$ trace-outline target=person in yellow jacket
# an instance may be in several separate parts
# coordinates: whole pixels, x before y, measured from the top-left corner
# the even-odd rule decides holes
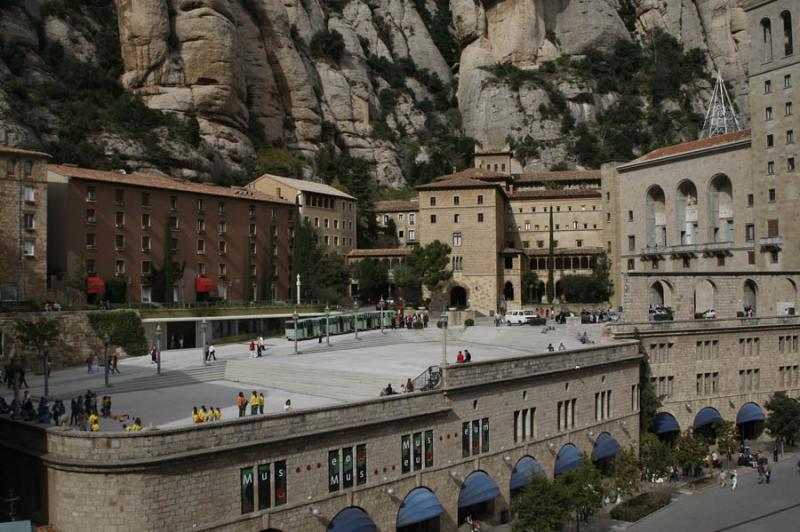
[[[142,424],[141,420],[139,417],[135,418],[134,424],[128,427],[127,430],[131,432],[137,432],[142,430]]]
[[[219,421],[220,420],[222,415],[221,410],[219,407],[216,407],[214,411],[214,419],[215,421]]]
[[[251,415],[255,415],[258,414],[258,406],[260,402],[259,399],[258,395],[256,391],[253,391],[249,401],[250,406],[251,410]]]
[[[196,406],[192,408],[192,423],[197,424],[201,422],[200,419],[200,415]]]
[[[205,405],[202,405],[200,410],[199,412],[200,424],[209,420],[208,413],[206,409]]]
[[[91,431],[99,431],[99,418],[97,414],[93,411],[88,417],[88,424]],[[95,429],[95,426],[97,426],[97,429]]]
[[[259,412],[260,414],[264,414],[265,400],[263,393],[259,393]]]

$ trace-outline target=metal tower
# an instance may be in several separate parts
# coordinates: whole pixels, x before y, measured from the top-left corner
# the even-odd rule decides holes
[[[733,105],[730,99],[720,71],[717,72],[715,86],[707,110],[702,130],[700,132],[700,139],[721,135],[738,131],[742,129],[734,110]]]

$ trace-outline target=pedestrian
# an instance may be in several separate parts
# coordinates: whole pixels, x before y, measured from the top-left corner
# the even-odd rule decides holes
[[[87,373],[91,374],[93,369],[94,361],[94,356],[91,352],[87,357],[86,359],[87,367]]]
[[[412,378],[408,378],[405,385],[406,392],[412,392],[414,391],[414,387],[413,382],[411,379]]]
[[[291,399],[287,399],[284,405],[284,412],[291,412],[293,411],[293,407],[291,401]]]
[[[731,474],[731,488],[734,492],[738,483],[738,476],[736,471],[732,469]]]
[[[763,464],[759,463],[757,468],[758,476],[758,484],[762,484],[765,479],[765,470]]]
[[[252,339],[249,345],[249,358],[255,358],[256,356],[256,344]]]
[[[263,337],[259,336],[257,340],[257,357],[261,357],[263,353],[264,346],[264,342]],[[321,333],[320,335],[320,344],[321,342]]]
[[[765,474],[766,484],[769,484],[771,479],[771,475],[772,471],[771,470],[771,466],[767,465],[766,467]]]
[[[459,351],[455,362],[459,364],[464,363],[465,359],[464,354],[461,352],[463,351]]]
[[[78,425],[78,419],[80,408],[79,404],[80,398],[76,397],[71,400],[70,418],[69,423],[71,425]]]
[[[111,369],[112,373],[116,374],[120,374],[120,372],[118,368],[118,355],[115,354],[112,358],[111,365]]]
[[[254,390],[249,400],[251,410],[250,414],[255,416],[258,412],[259,400],[257,392]]]
[[[109,396],[103,396],[102,405],[103,418],[104,417],[110,417],[111,415],[111,397]]]
[[[179,348],[182,349],[183,349],[184,345],[184,337],[182,333],[179,337]]]
[[[264,414],[265,400],[263,393],[259,393],[259,414]]]
[[[779,452],[779,450],[777,444],[776,445],[773,452],[773,460],[776,464],[778,462]]]
[[[464,351],[464,362],[467,363],[471,362],[471,356],[470,352],[466,349]]]
[[[198,416],[200,421],[198,422],[202,423],[206,422],[208,419],[208,414],[205,405],[202,405],[198,413]]]
[[[239,417],[245,417],[245,411],[247,404],[247,400],[244,395],[243,392],[239,392],[238,396],[236,401],[238,409]]]
[[[553,352],[555,351],[554,347],[551,342],[549,345],[548,343],[547,350],[549,352]]]
[[[198,410],[196,406],[195,405],[192,409],[191,419],[194,424],[198,424],[200,423],[200,419]]]
[[[567,349],[562,341],[559,346],[558,351],[564,351]]]
[[[725,470],[721,470],[719,474],[720,483],[720,487],[723,488],[725,487],[727,483]]]
[[[156,348],[157,347],[153,346],[150,353],[151,355],[151,364],[153,364],[157,362],[158,353]]]
[[[215,361],[217,360],[215,354],[215,348],[213,344],[210,344],[208,348],[208,353],[209,361],[213,359]]]

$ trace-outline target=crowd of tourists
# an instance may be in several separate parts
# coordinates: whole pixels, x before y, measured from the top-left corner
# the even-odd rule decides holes
[[[247,407],[250,406],[250,415],[257,415],[264,414],[264,411],[266,400],[263,393],[260,393],[254,390],[248,399],[243,392],[239,392],[236,398],[236,404],[238,408],[238,417],[245,417],[247,414]],[[284,404],[283,407],[284,412],[292,412],[294,408],[291,402],[291,399],[287,399]]]
[[[192,410],[192,419],[193,423],[198,424],[209,422],[215,422],[221,420],[222,413],[220,408],[211,406],[207,409],[205,405],[202,405],[199,409],[195,406]]]

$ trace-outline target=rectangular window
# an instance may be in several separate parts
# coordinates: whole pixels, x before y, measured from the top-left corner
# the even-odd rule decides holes
[[[218,266],[218,276],[221,277],[225,277],[226,275],[226,264],[224,263],[219,263]]]
[[[35,230],[35,225],[34,214],[30,213],[23,213],[23,223],[24,229],[29,230]]]
[[[271,468],[269,463],[265,464],[258,465],[258,509],[261,510],[267,509],[271,507]]]
[[[177,210],[177,197],[175,196],[170,196],[169,201],[169,208],[172,212],[173,211]]]
[[[430,206],[436,206],[436,197],[431,197],[430,200]]]
[[[471,426],[470,422],[462,422],[462,458],[470,457],[471,447],[471,432],[470,428]]]
[[[125,244],[125,236],[121,234],[117,234],[116,236],[115,234],[115,249],[118,251],[124,250]]]
[[[196,222],[196,229],[197,233],[201,233],[205,232],[205,223],[204,219],[197,219]]]
[[[16,163],[14,160],[10,159],[8,160],[7,161],[7,175],[10,177],[14,175],[15,173]]]
[[[86,212],[86,223],[89,224],[96,224],[96,214],[94,209],[87,209]]]
[[[471,424],[471,439],[471,454],[474,456],[480,454],[480,437],[481,431],[480,420],[474,420]]]
[[[85,261],[85,266],[87,273],[91,273],[92,274],[96,273],[96,261],[93,259],[89,259]]]
[[[31,177],[32,175],[33,166],[33,162],[29,160],[25,160],[24,163],[24,176],[27,177]]]
[[[634,252],[635,250],[635,236],[629,234],[628,239],[628,251],[630,252]]]
[[[125,223],[125,213],[121,211],[117,211],[115,214],[115,226],[118,227],[124,227]]]
[[[750,242],[754,241],[755,237],[755,228],[754,224],[746,224],[745,229],[745,237],[746,241]]]
[[[793,130],[787,130],[786,133],[786,144],[794,144],[795,140],[794,139],[794,134]]]
[[[754,193],[753,195],[752,193],[747,195],[747,206],[749,207],[753,207],[754,205]]]
[[[409,220],[408,218],[409,225],[415,225],[415,221],[416,217],[415,214],[411,213],[413,214],[409,214]]]
[[[219,221],[217,227],[217,231],[219,235],[222,235],[226,233],[226,227],[227,229],[226,222],[224,221]]]
[[[124,275],[125,271],[125,262],[122,260],[117,260],[115,263],[115,274],[118,275]]]
[[[512,256],[508,256],[504,258],[504,268],[508,270],[513,269],[513,258]]]
[[[198,239],[197,242],[196,251],[197,249],[197,254],[205,254],[205,249],[206,249],[205,245],[205,241],[201,239]]]
[[[767,230],[768,234],[768,237],[779,237],[779,221],[776,219],[773,220],[768,220]]]
[[[338,450],[328,451],[329,487],[329,492],[331,493],[339,491],[341,482],[340,459],[340,451]]]
[[[765,80],[764,83],[764,94],[769,94],[771,91],[771,80]]]
[[[792,87],[792,85],[791,74],[787,74],[785,75],[784,76],[784,89],[787,89]]]
[[[349,447],[342,449],[342,488],[352,488],[354,483],[354,476],[353,449]]]
[[[785,105],[785,116],[791,116],[793,113],[793,106],[792,102],[786,102]]]
[[[430,217],[430,223],[432,224],[436,224],[437,222],[437,215],[433,214],[431,214]]]
[[[141,228],[144,229],[149,229],[151,226],[151,218],[150,214],[144,212],[141,216]]]
[[[26,203],[35,203],[35,190],[33,186],[27,185],[23,187],[23,198]]]
[[[790,157],[788,158],[787,159],[787,171],[792,172],[796,171],[795,170],[795,159],[794,157]]]
[[[454,232],[452,235],[453,247],[457,247],[462,245],[462,233],[460,232]]]
[[[460,215],[458,214],[454,214],[453,219],[454,224],[458,224],[460,220]]]
[[[486,453],[490,451],[490,427],[488,418],[483,418],[481,421],[481,452]]]
[[[141,266],[141,272],[143,275],[147,275],[151,273],[152,269],[152,262],[150,261],[142,261]]]
[[[774,161],[768,161],[767,166],[767,174],[770,175],[775,175],[775,165]]]
[[[454,196],[453,199],[453,205],[457,206],[460,205],[460,197],[458,196]]]
[[[484,214],[482,213],[477,213],[477,219],[478,223],[483,223],[484,221]]]
[[[206,267],[205,263],[198,263],[197,266],[197,271],[198,275],[205,276],[206,274]]]
[[[414,229],[410,229],[408,232],[408,241],[412,242],[415,241],[416,241],[416,236],[415,231]]]
[[[776,200],[776,189],[769,189],[768,192],[768,201],[771,202],[775,202]]]
[[[773,119],[773,110],[771,106],[770,107],[766,107],[765,112],[765,120],[769,121]]]
[[[773,134],[769,134],[766,136],[767,146],[769,148],[775,147],[774,146],[774,136]]]
[[[35,245],[33,241],[24,241],[23,244],[23,255],[27,257],[31,257],[35,256]]]
[[[484,203],[484,196],[482,195],[478,195],[477,198],[477,204],[479,205],[483,205]]]
[[[86,202],[95,202],[96,200],[96,188],[93,186],[89,186],[86,190]]]

